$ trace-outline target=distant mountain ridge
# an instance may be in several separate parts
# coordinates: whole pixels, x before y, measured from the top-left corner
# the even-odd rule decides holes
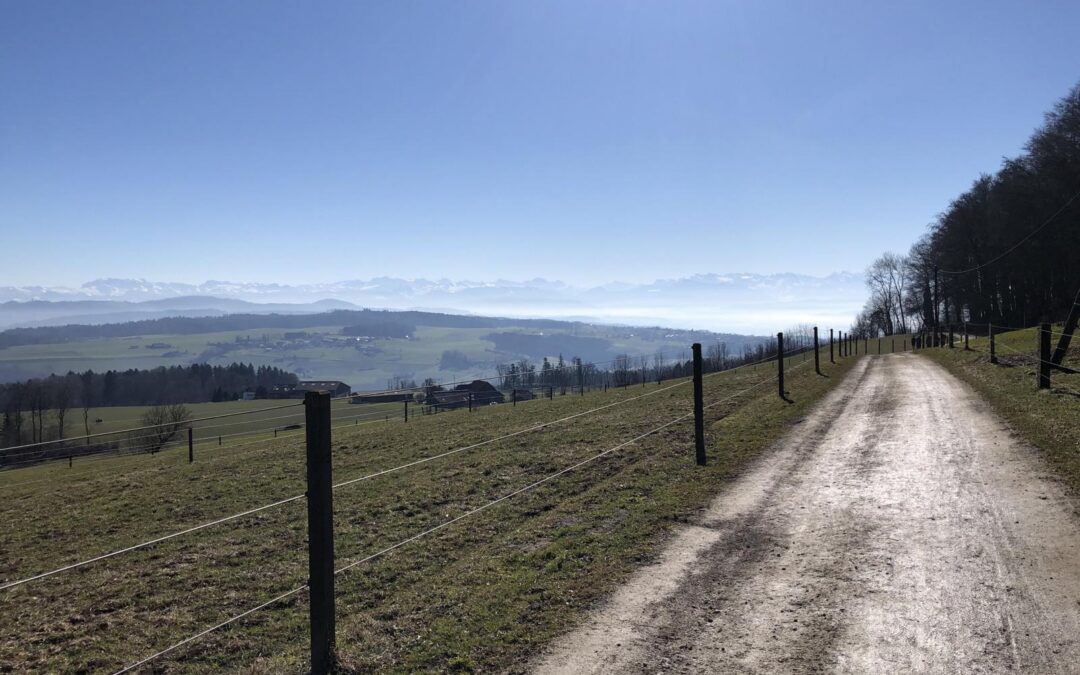
[[[76,287],[0,287],[0,327],[106,322],[172,316],[212,316],[224,313],[309,313],[363,307],[406,310],[424,310],[531,318],[575,319],[637,325],[645,324],[763,334],[779,330],[793,323],[835,321],[834,325],[846,325],[865,299],[863,275],[841,272],[822,277],[794,274],[702,274],[643,283],[613,282],[585,289],[541,278],[525,281],[411,280],[389,277],[297,285],[210,280],[201,284],[150,281],[142,279],[98,279]]]

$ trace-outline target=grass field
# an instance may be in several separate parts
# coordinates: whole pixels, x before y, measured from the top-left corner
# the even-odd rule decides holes
[[[81,409],[69,411],[64,442],[50,442],[25,448],[0,449],[0,470],[8,471],[46,460],[59,475],[74,467],[82,468],[86,463],[110,460],[114,454],[149,453],[142,440],[127,431],[142,426],[142,416],[149,406],[119,406],[91,408],[89,416],[91,437],[86,441]],[[245,447],[279,437],[303,435],[304,411],[300,400],[265,400],[191,404],[184,404],[191,413],[194,451],[200,455],[205,451]],[[403,417],[402,404],[371,404],[355,405],[339,399],[332,404],[332,422],[335,427],[365,425]],[[187,439],[186,431],[180,430],[164,449],[182,450],[186,459]],[[112,443],[115,449],[103,452],[83,453],[87,441],[93,448]],[[69,468],[64,447],[73,447],[73,459]]]
[[[151,406],[115,406],[113,407],[97,407],[89,409],[90,433],[103,433],[120,431],[140,426],[143,415]],[[251,401],[232,401],[213,403],[184,404],[191,413],[193,418],[199,418],[274,408],[291,402],[288,400],[263,399]],[[264,420],[281,416],[283,412],[246,415],[237,418],[239,428],[226,431],[243,430],[251,426],[263,429],[270,425]],[[68,412],[66,437],[77,437],[83,434],[82,409],[78,408]],[[286,420],[287,424],[293,420]]]
[[[562,631],[656,551],[668,528],[692,515],[754,456],[796,422],[856,361],[850,358],[830,366],[826,352],[823,377],[813,374],[812,359],[797,356],[787,365],[792,404],[776,397],[773,363],[715,375],[705,379],[706,405],[757,384],[756,388],[706,410],[709,466],[694,467],[690,420],[681,422],[435,533],[341,574],[337,580],[338,647],[345,669],[407,672],[517,669],[545,641]],[[111,672],[306,581],[305,509],[299,501],[0,592],[0,671]],[[624,404],[335,490],[336,552],[340,567],[626,441],[690,411],[691,387],[683,381],[485,408],[335,430],[334,480],[347,480],[622,400]],[[304,492],[303,439],[287,437],[238,448],[207,449],[189,466],[185,450],[106,460],[61,472],[55,466],[24,469],[0,474],[0,514],[6,525],[0,556],[0,579],[14,580]],[[306,594],[301,593],[156,660],[152,672],[304,672],[307,657]]]
[[[920,352],[947,367],[986,398],[997,412],[1021,435],[1038,447],[1048,461],[1068,483],[1075,493],[1080,494],[1080,374],[1051,373],[1051,390],[1038,390],[1036,380],[1037,332],[1034,328],[995,335],[996,351],[999,361],[997,365],[991,364],[989,358],[989,338],[982,335],[969,338],[969,350],[965,350],[962,339],[958,339],[955,348],[928,349]],[[1080,370],[1080,339],[1074,339],[1064,365]],[[1062,326],[1058,324],[1051,329],[1060,334]],[[1056,348],[1058,335],[1053,335],[1052,345]]]

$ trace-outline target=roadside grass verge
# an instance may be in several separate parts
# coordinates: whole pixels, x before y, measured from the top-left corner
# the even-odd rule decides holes
[[[706,411],[709,466],[699,469],[693,462],[692,421],[687,419],[337,577],[338,649],[344,671],[430,672],[521,669],[542,644],[579,622],[583,614],[656,553],[670,527],[690,519],[757,454],[782,435],[854,365],[853,357],[830,366],[826,350],[821,366],[828,377],[815,376],[811,359],[795,356],[787,367],[791,404],[777,398],[773,363],[714,375],[705,380],[705,404],[760,385]],[[306,582],[306,510],[302,499],[245,518],[0,592],[0,671],[110,672]],[[582,417],[340,488],[334,494],[337,563],[344,566],[611,448],[691,411],[692,386],[683,381],[482,408],[334,431],[334,482],[341,482],[621,400],[628,402]],[[189,466],[185,451],[100,462],[82,475],[40,477],[32,470],[6,472],[0,481],[0,516],[6,525],[0,552],[0,584],[304,492],[303,437],[283,437],[237,451],[206,452]],[[302,593],[170,653],[144,669],[148,672],[305,672],[307,665],[307,595]]]
[[[956,348],[925,349],[919,352],[946,367],[981,394],[1002,417],[1024,438],[1040,449],[1051,466],[1059,473],[1075,494],[1080,494],[1080,374],[1069,374],[1053,371],[1051,375],[1051,390],[1037,390],[1037,329],[1027,329],[995,335],[997,365],[989,361],[989,337],[969,337],[970,350],[965,350],[962,339],[958,339]],[[1080,339],[1075,339],[1063,364],[1080,371]],[[1051,329],[1059,334],[1062,325],[1058,324]],[[1051,343],[1056,347],[1057,335]]]

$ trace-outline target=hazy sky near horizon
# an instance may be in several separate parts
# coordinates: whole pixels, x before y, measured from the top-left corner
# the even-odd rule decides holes
[[[1045,112],[1080,79],[1080,3],[1070,2],[384,2],[4,2],[0,30],[0,234],[6,254],[0,272],[2,285],[75,285],[97,277],[309,283],[376,276],[476,279],[548,277],[576,284],[648,280],[709,272],[794,272],[821,275],[840,270],[860,271],[883,250],[905,251],[950,199],[1019,150]]]

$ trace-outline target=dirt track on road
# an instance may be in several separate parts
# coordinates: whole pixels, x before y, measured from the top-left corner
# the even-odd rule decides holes
[[[1076,502],[1046,468],[1034,448],[1019,440],[976,394],[941,367],[912,353],[865,358],[795,430],[714,501],[698,523],[676,532],[656,563],[641,570],[581,627],[560,639],[534,665],[537,672],[811,673],[990,672],[1080,673],[1080,517]]]

